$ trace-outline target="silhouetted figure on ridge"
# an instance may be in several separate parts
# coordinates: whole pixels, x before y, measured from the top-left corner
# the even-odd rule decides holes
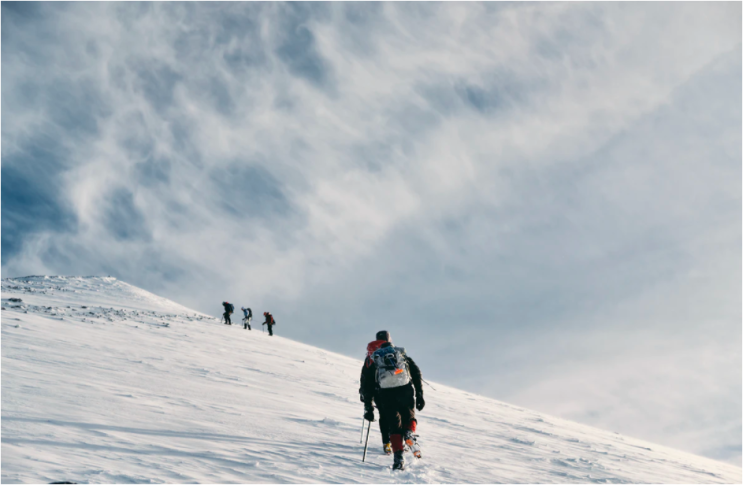
[[[222,303],[225,310],[226,311],[222,314],[225,320],[225,324],[232,325],[231,321],[230,316],[234,311],[234,305],[226,301]]]
[[[267,312],[263,312],[266,320],[261,324],[263,325],[267,325],[268,327],[268,331],[270,336],[274,336],[273,335],[272,327],[277,323],[271,313]]]

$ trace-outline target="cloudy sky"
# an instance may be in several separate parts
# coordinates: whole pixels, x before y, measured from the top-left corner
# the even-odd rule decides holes
[[[36,274],[108,274],[216,316],[223,300],[275,312],[279,334],[359,358],[375,331],[384,328],[417,360],[427,378],[530,408],[738,464],[741,457],[741,3],[421,3],[403,4],[159,3],[2,3],[2,277]]]

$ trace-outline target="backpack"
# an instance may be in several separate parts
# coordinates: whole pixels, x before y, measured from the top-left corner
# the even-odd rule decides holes
[[[377,340],[370,342],[367,346],[367,352],[365,360],[365,367],[370,367],[373,360],[372,356],[375,351],[378,350],[385,341],[381,340]]]
[[[229,302],[227,306],[227,310],[229,313],[233,313],[234,311],[234,305],[230,303]]]
[[[404,348],[400,347],[388,346],[377,350],[372,354],[372,358],[377,367],[376,379],[378,386],[382,389],[401,387],[410,383],[410,374],[406,360]]]

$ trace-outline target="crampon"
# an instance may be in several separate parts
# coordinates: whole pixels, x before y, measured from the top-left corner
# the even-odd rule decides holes
[[[411,433],[407,433],[404,440],[404,445],[405,451],[410,451],[417,459],[422,457],[420,445],[417,443],[417,439],[418,435],[415,435]]]

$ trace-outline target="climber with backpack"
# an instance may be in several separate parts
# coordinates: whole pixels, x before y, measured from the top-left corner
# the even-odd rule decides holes
[[[244,330],[245,329],[253,330],[250,326],[250,322],[252,319],[252,310],[249,308],[241,307],[241,311],[242,310],[244,314],[243,322],[244,326]]]
[[[367,345],[367,352],[361,372],[359,393],[361,402],[365,404],[365,398],[363,392],[365,384],[365,370],[372,365],[372,354],[382,346],[387,340],[377,338]],[[392,454],[392,450],[390,440],[390,433],[388,423],[386,417],[380,413],[379,420],[379,426],[383,444],[383,452],[388,455]],[[375,392],[373,397],[374,402],[378,402],[378,391],[375,385]]]
[[[268,328],[269,336],[273,336],[272,326],[276,324],[276,322],[274,318],[271,313],[267,312],[263,312],[266,320],[261,324],[264,325],[268,325]]]
[[[393,469],[403,470],[405,465],[404,457],[405,445],[417,458],[421,457],[420,447],[417,443],[415,410],[421,411],[425,405],[422,388],[422,376],[420,370],[413,360],[406,354],[404,348],[393,346],[388,331],[379,331],[375,337],[383,342],[370,356],[370,365],[362,370],[361,393],[365,408],[364,418],[370,422],[374,421],[373,401],[377,404],[380,414],[380,419],[386,421],[390,434],[390,442],[394,457]]]
[[[230,316],[234,311],[234,305],[228,302],[223,302],[223,306],[225,310],[223,314],[224,320],[225,320],[225,324],[232,325],[231,321]]]

